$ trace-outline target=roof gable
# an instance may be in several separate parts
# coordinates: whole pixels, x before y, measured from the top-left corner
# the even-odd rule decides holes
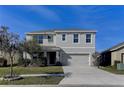
[[[124,42],[123,42],[121,43],[120,43],[116,45],[111,48],[110,47],[110,51],[114,51],[124,47]]]
[[[102,52],[105,52],[112,51],[110,52],[114,51],[124,48],[124,42],[120,43]]]

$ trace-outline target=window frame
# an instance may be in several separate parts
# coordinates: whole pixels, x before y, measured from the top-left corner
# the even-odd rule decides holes
[[[35,41],[39,44],[43,44],[43,35],[36,35],[33,37]],[[41,37],[42,37],[42,38],[41,39]]]
[[[87,33],[86,35],[85,42],[87,44],[91,44],[92,42],[92,34],[91,33]],[[90,39],[89,36],[87,39],[87,35],[90,35]],[[90,42],[87,42],[87,40],[90,40]]]
[[[43,35],[39,35],[38,38],[38,42],[39,44],[43,44],[43,39]],[[40,42],[41,40],[42,42]],[[42,37],[42,38],[41,39],[41,37]]]
[[[67,34],[63,33],[61,39],[64,43],[66,40],[66,35]],[[64,38],[64,40],[62,39]],[[63,36],[64,34],[64,37]]]
[[[48,37],[47,35],[48,41],[49,43],[53,43],[54,39],[53,40],[53,35],[52,35],[48,35]],[[51,37],[51,39],[49,39],[49,36]]]
[[[79,43],[79,34],[78,33],[74,33],[73,36],[73,42],[74,44],[78,44]],[[75,42],[75,35],[78,35],[76,39],[78,40],[78,42]]]

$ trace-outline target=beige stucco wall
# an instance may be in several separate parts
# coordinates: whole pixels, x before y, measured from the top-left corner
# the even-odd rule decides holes
[[[43,44],[45,46],[55,46],[56,40],[56,35],[53,35],[53,42],[48,42],[48,37],[47,39],[48,35],[44,35]],[[42,45],[42,44],[41,43],[41,45]]]
[[[111,53],[111,64],[114,65],[114,63],[116,60],[122,62],[121,54],[124,53],[124,48],[123,48],[121,49],[120,49]]]
[[[114,61],[117,60],[116,57],[117,52],[116,54],[116,52],[112,52],[111,55],[111,65],[114,65]]]
[[[47,36],[49,35],[44,35],[43,44],[41,45],[50,46],[65,47],[85,47],[83,48],[88,47],[95,48],[95,33],[91,32],[89,32],[91,35],[91,43],[86,43],[86,36],[87,32],[82,32],[84,31],[80,32],[74,31],[76,32],[65,33],[66,35],[66,41],[62,41],[61,38],[62,40],[62,34],[65,32],[61,33],[63,32],[59,33],[53,34],[53,42],[48,42]],[[79,35],[79,42],[77,43],[73,43],[73,35],[74,33],[78,33]],[[29,41],[27,40],[32,40],[33,39],[33,35],[26,35],[26,40]]]
[[[7,59],[7,63],[9,66],[10,62],[10,58],[9,54],[0,54],[0,57],[3,58]],[[18,63],[19,55],[20,54],[16,53],[13,58],[13,64],[14,64]]]
[[[39,44],[41,45],[48,46],[55,46],[56,44],[56,35],[54,33],[53,38],[53,42],[48,42],[48,37],[47,39],[48,35],[43,35],[43,44]],[[26,35],[26,41],[33,40],[33,35]]]
[[[94,47],[95,49],[95,33],[90,33],[91,35],[91,43],[87,44],[89,43],[86,43],[86,32],[84,33],[85,32],[80,33],[82,32],[78,33],[79,35],[79,42],[77,43],[73,43],[73,34],[75,33],[66,33],[66,41],[63,41],[61,40],[62,36],[63,33],[57,33],[56,36],[56,45],[59,47]],[[75,32],[76,34],[76,31]]]

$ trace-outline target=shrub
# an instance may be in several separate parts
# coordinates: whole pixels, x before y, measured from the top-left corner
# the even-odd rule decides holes
[[[31,61],[32,60],[28,59],[19,58],[18,61],[18,65],[20,66],[24,66],[24,67],[28,66],[31,62]]]
[[[93,65],[96,66],[98,66],[99,68],[100,62],[100,53],[96,52],[92,54],[93,61]]]
[[[58,61],[57,63],[56,61],[56,66],[62,66],[62,63]]]
[[[3,67],[7,66],[7,60],[4,58],[0,58],[0,66]]]
[[[26,66],[36,67],[47,66],[47,62],[46,58],[33,59],[29,60],[31,59],[27,59],[19,58],[18,61],[18,65],[21,66],[28,67]]]
[[[22,65],[23,64],[23,60],[24,59],[20,58],[18,60],[18,65]]]
[[[45,66],[47,66],[47,58],[42,58],[42,64]]]
[[[34,67],[39,67],[46,66],[46,64],[44,63],[46,63],[44,59],[35,59],[31,60],[31,63],[29,65],[29,66]]]

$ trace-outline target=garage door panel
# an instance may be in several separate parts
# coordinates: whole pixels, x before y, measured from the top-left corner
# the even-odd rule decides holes
[[[69,61],[70,65],[79,66],[89,65],[89,55],[85,54],[71,54],[70,57]]]

